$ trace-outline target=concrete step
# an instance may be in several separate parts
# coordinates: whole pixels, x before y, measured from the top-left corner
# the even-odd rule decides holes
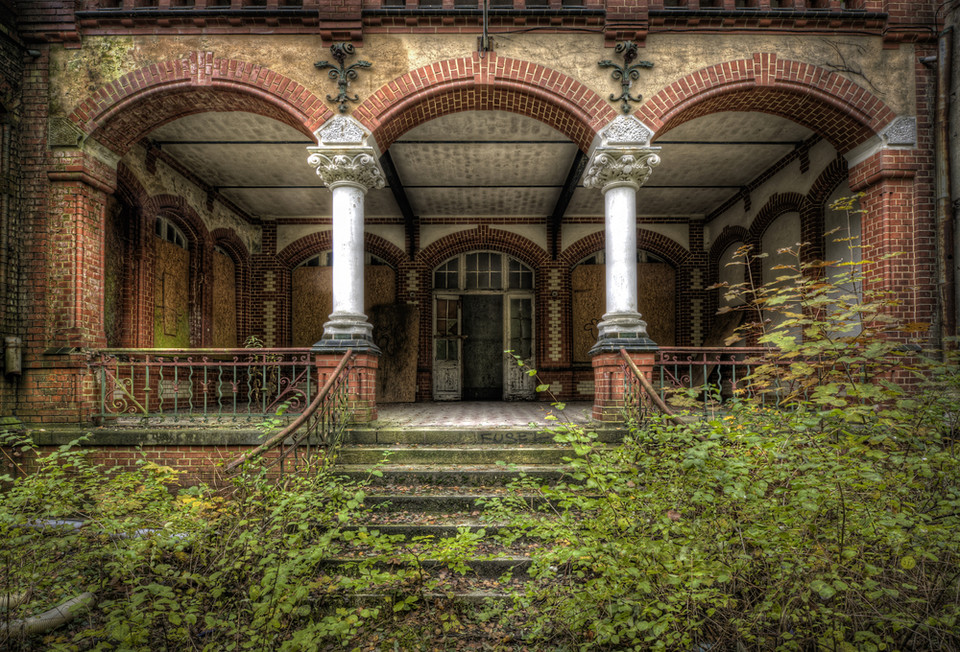
[[[370,486],[396,485],[413,485],[422,484],[440,487],[459,486],[502,486],[523,476],[547,483],[555,483],[564,477],[566,466],[558,465],[512,465],[508,466],[486,465],[410,464],[406,465],[388,464],[372,467],[368,465],[352,465],[342,464],[337,467],[336,472],[346,478],[358,481],[366,480]],[[370,474],[374,467],[382,475],[376,476]]]
[[[383,461],[389,464],[413,465],[417,464],[430,465],[445,464],[451,466],[463,464],[469,465],[505,463],[523,465],[560,465],[564,463],[564,458],[574,457],[574,451],[569,447],[557,445],[533,445],[526,446],[402,446],[355,445],[351,446],[344,446],[340,451],[338,463],[345,465],[374,465]]]
[[[501,578],[504,574],[511,573],[515,576],[521,576],[532,566],[533,560],[526,556],[511,556],[506,555],[495,558],[474,559],[467,562],[472,577],[487,579]],[[347,571],[351,566],[370,561],[362,557],[339,557],[323,560],[322,565],[328,568],[341,568]],[[419,566],[428,572],[442,571],[449,569],[449,563],[445,561],[432,559],[423,559],[419,561]],[[398,561],[380,561],[373,563],[376,568],[401,568],[405,566],[410,566],[413,562]]]
[[[483,507],[483,502],[490,498],[489,494],[459,494],[455,495],[377,495],[367,496],[364,501],[364,505],[377,510],[394,512],[403,511],[423,514],[427,513],[431,514],[481,511]],[[524,499],[532,506],[544,504],[545,499],[535,496],[528,496]]]
[[[556,433],[542,428],[524,427],[467,428],[421,427],[406,428],[366,426],[349,426],[344,433],[343,443],[348,444],[383,445],[406,444],[449,445],[496,445],[551,444]],[[606,443],[616,443],[621,442],[626,430],[607,427],[596,431],[599,441]]]

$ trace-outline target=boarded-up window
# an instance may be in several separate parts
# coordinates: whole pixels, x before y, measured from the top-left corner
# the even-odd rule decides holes
[[[236,271],[235,264],[231,257],[223,252],[215,250],[213,258],[213,327],[212,338],[213,346],[219,348],[234,348],[238,346],[237,335],[236,284]]]
[[[323,334],[323,324],[327,321],[332,310],[332,267],[301,266],[294,270],[292,276],[292,343],[294,347],[310,346],[320,340]],[[369,318],[372,306],[390,304],[395,301],[395,272],[391,267],[384,265],[366,265],[364,287],[365,286],[364,309]]]
[[[660,346],[674,346],[676,341],[676,319],[675,270],[667,263],[638,263],[638,309],[647,325],[648,336]],[[573,269],[572,276],[573,304],[573,362],[591,362],[588,353],[597,340],[597,325],[606,309],[605,302],[605,265],[582,264]]]
[[[185,348],[190,346],[189,327],[189,301],[188,290],[189,268],[189,252],[174,244],[155,237],[156,257],[156,271],[154,323],[154,346],[160,348]]]
[[[107,204],[104,237],[104,328],[108,347],[120,347],[126,344],[123,339],[124,335],[132,336],[132,333],[124,333],[122,314],[122,295],[124,280],[124,274],[125,247],[123,237],[124,219],[128,217],[121,204],[115,198],[110,197]]]

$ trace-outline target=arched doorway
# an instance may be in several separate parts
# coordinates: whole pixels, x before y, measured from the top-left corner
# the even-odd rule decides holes
[[[433,270],[433,400],[525,400],[534,398],[534,380],[524,371],[534,368],[534,297],[535,277],[531,268],[509,255],[491,251],[472,251],[451,257]],[[515,355],[525,364],[521,368]]]

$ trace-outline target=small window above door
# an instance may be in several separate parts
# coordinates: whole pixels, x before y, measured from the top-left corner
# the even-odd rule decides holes
[[[434,269],[434,289],[441,290],[484,291],[523,290],[532,290],[534,286],[534,271],[521,262],[508,255],[489,251],[478,251],[458,255],[446,261]]]

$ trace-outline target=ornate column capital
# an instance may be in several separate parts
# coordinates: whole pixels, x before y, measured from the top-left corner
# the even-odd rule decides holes
[[[362,187],[364,191],[383,188],[385,184],[385,177],[379,163],[376,149],[368,144],[370,134],[357,120],[347,116],[336,116],[330,120],[316,133],[320,145],[308,147],[308,164],[314,167],[317,174],[325,185],[330,188],[338,184],[349,184]]]
[[[634,116],[618,116],[598,134],[598,141],[593,145],[591,160],[584,176],[584,186],[588,188],[599,188],[603,191],[615,185],[630,185],[636,190],[646,182],[653,170],[660,162],[659,147],[651,147],[650,142],[653,133]]]

